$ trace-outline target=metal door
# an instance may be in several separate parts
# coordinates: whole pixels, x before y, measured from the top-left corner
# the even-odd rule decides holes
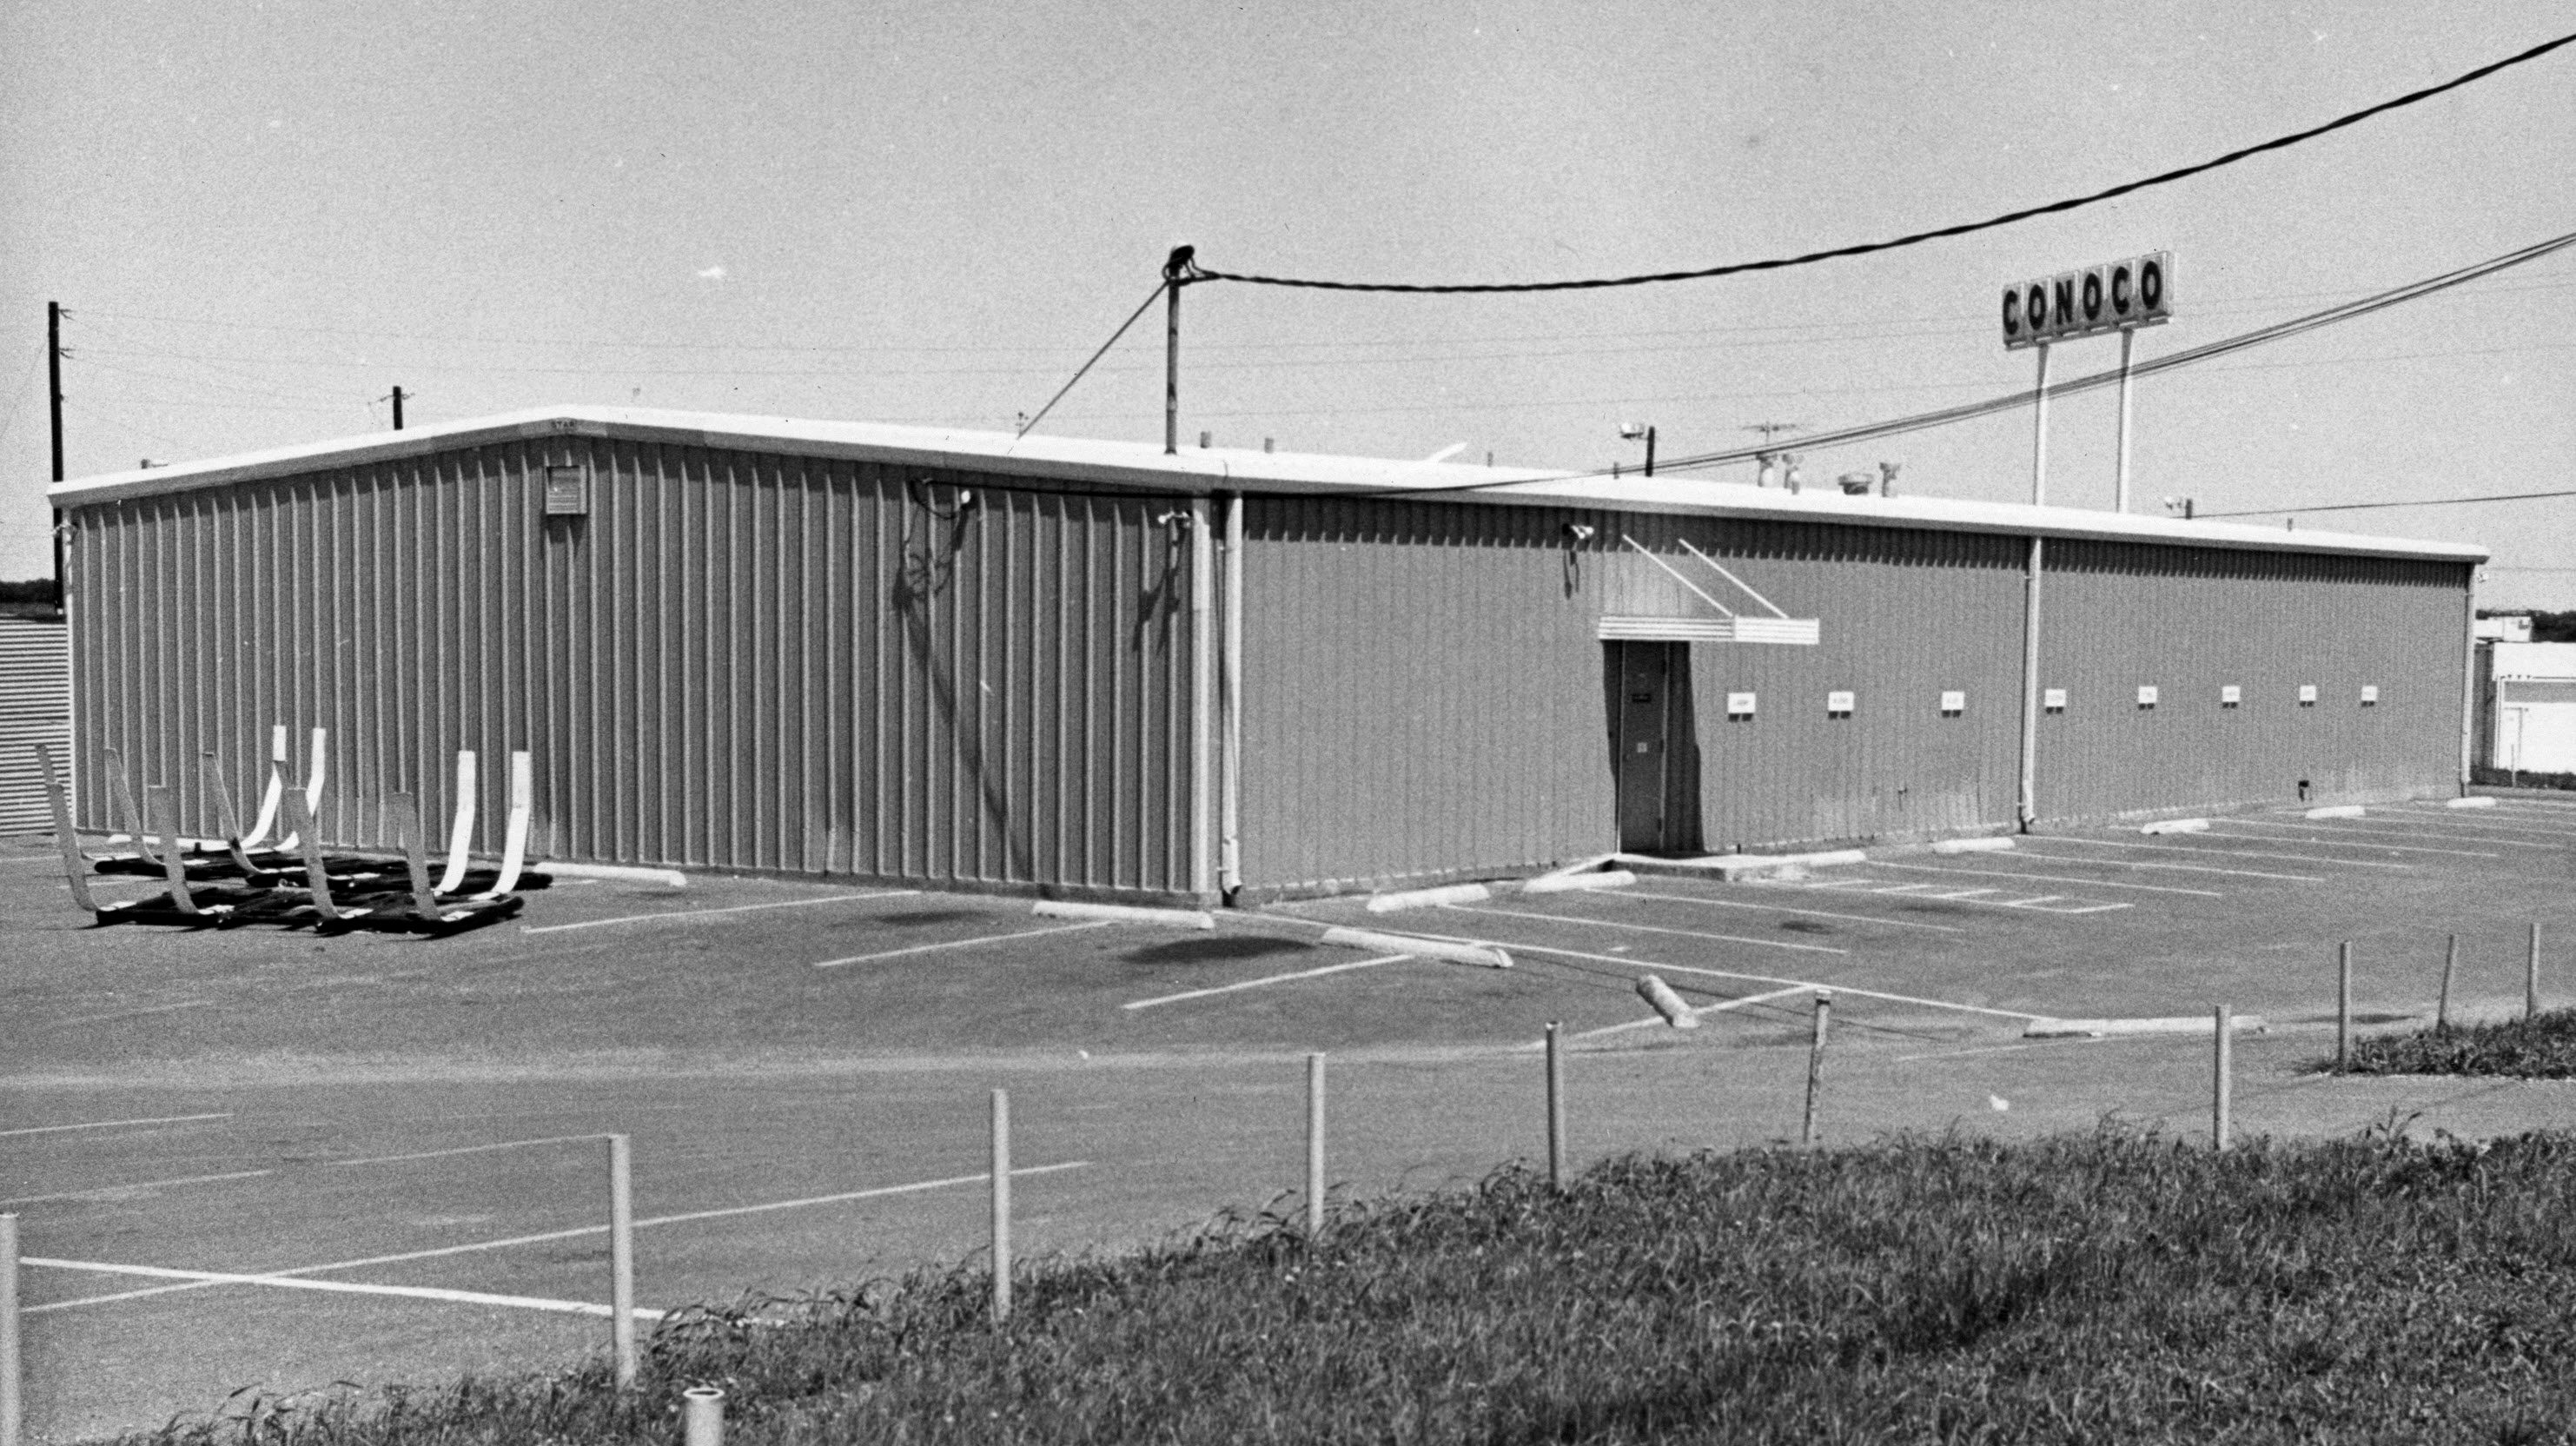
[[[1631,641],[1612,645],[1619,652],[1616,738],[1619,847],[1629,851],[1657,851],[1671,847],[1668,802],[1672,793],[1672,693],[1681,670],[1674,666],[1676,652],[1687,644]]]

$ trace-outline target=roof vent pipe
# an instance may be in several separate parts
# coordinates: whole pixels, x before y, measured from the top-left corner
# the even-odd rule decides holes
[[[1880,488],[1879,495],[1883,497],[1893,497],[1896,480],[1902,466],[1900,462],[1883,461],[1878,464],[1880,475]]]
[[[1784,485],[1787,491],[1793,495],[1802,491],[1803,475],[1801,464],[1803,460],[1802,454],[1792,453],[1782,453],[1781,457],[1784,467]]]
[[[1756,481],[1757,488],[1768,488],[1771,484],[1777,462],[1777,453],[1757,453],[1758,467]]]
[[[1839,487],[1845,495],[1868,496],[1875,480],[1874,474],[1864,471],[1841,474],[1836,480]]]

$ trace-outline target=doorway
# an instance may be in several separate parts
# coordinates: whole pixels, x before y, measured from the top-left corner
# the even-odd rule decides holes
[[[1605,674],[1620,850],[1663,853],[1696,851],[1700,847],[1699,752],[1693,704],[1688,643],[1676,641],[1606,641]]]

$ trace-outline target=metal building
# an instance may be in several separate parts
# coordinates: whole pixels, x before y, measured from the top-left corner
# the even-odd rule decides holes
[[[1245,899],[1527,871],[1618,848],[1692,851],[1953,833],[2264,801],[2363,801],[2456,792],[2463,777],[2471,548],[2043,508],[1353,459],[616,409],[559,408],[63,484],[83,823],[98,826],[102,750],[201,809],[200,752],[245,788],[276,724],[331,731],[324,833],[341,845],[380,844],[387,792],[440,794],[455,750],[535,755],[537,852],[554,857],[821,874],[1096,897]]]
[[[70,712],[69,671],[65,627],[60,621],[0,616],[0,835],[40,831],[50,824],[49,806],[34,752],[37,744],[48,744],[59,752],[68,744]]]

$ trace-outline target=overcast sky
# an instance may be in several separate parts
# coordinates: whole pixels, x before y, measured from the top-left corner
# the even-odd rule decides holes
[[[1377,281],[1520,281],[1717,265],[1913,231],[2093,190],[2328,120],[2576,29],[2566,3],[1536,4],[819,3],[298,3],[15,0],[0,39],[0,577],[45,571],[44,303],[66,306],[68,471],[81,475],[384,429],[396,383],[417,423],[574,401],[1005,429],[1038,406],[1151,290],[1169,247],[1192,242],[1208,267]],[[1653,421],[1665,456],[1743,445],[1751,422],[1849,425],[2027,387],[2032,357],[2001,348],[1994,300],[2007,282],[2163,247],[2176,252],[2177,321],[2140,338],[2152,358],[2576,230],[2576,47],[2430,102],[2194,180],[1998,232],[1757,277],[1540,297],[1343,296],[1210,284],[1186,292],[1183,430],[1232,444],[1416,458],[1463,441],[1467,458],[1573,469],[1639,457],[1618,423]],[[2142,506],[2187,493],[2205,511],[2576,488],[2576,261],[2565,255],[2369,319],[2140,383],[2135,466]],[[2576,608],[2576,499],[2312,516],[2301,525],[2475,542],[2495,550],[2482,602]],[[1811,456],[1813,476],[1899,459],[1906,491],[2007,501],[2029,495],[2028,411]],[[1046,422],[1055,433],[1159,437],[1160,329],[1141,326]],[[2051,501],[2110,506],[2114,407],[2106,391],[2053,408]],[[2117,362],[2107,338],[2059,347],[2060,376]]]

